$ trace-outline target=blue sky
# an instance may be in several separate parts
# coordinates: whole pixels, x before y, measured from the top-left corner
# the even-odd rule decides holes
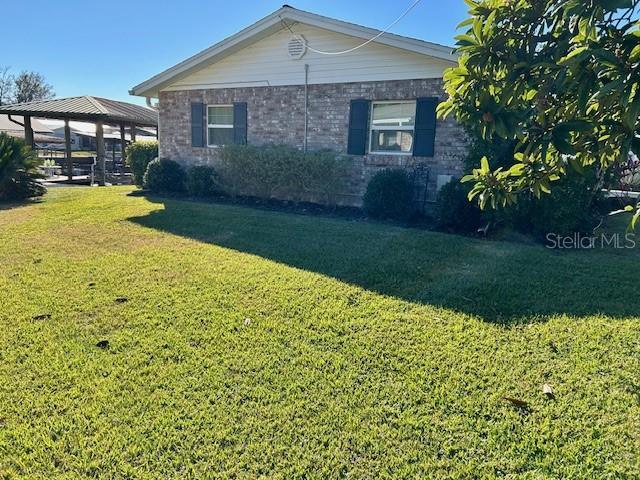
[[[87,0],[30,0],[28,4],[29,18],[25,20],[25,2],[8,2],[3,8],[3,18],[22,18],[22,21],[3,22],[3,46],[0,52],[0,66],[10,66],[14,74],[24,69],[41,72],[53,86],[58,97],[90,94],[143,104],[145,100],[127,95],[129,88],[247,26],[279,8],[284,0],[177,0],[111,0],[107,2]],[[423,0],[412,12],[393,28],[392,32],[452,46],[457,24],[466,18],[466,6],[462,0]],[[412,0],[285,0],[291,6],[375,28],[384,29],[411,4]]]

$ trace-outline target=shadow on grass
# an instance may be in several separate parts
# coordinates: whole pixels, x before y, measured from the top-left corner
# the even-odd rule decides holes
[[[13,209],[14,208],[22,207],[37,204],[42,202],[42,197],[37,198],[6,201],[0,200],[0,211]]]
[[[480,317],[486,321],[504,324],[543,321],[553,315],[565,314],[575,316],[602,314],[613,317],[640,317],[640,305],[635,299],[640,261],[639,255],[605,251],[557,252],[540,246],[488,241],[359,221],[278,213],[236,206],[202,203],[151,197],[150,201],[163,204],[161,208],[145,216],[128,219],[140,225],[261,257],[304,270],[320,273],[372,291],[412,302],[439,306]]]

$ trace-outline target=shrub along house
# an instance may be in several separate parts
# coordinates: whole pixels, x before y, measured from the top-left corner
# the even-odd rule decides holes
[[[215,167],[221,145],[232,143],[260,145],[270,143],[280,143],[311,150],[328,149],[351,155],[349,186],[341,197],[344,204],[359,205],[369,177],[383,168],[405,168],[418,174],[415,181],[426,182],[424,172],[428,171],[427,197],[433,198],[438,187],[461,172],[461,160],[465,152],[465,138],[461,127],[454,120],[436,121],[435,107],[444,97],[442,76],[445,69],[457,63],[451,48],[419,40],[386,33],[354,50],[380,33],[376,30],[298,10],[287,5],[247,28],[133,88],[131,94],[159,100],[159,156],[188,164],[209,164]]]

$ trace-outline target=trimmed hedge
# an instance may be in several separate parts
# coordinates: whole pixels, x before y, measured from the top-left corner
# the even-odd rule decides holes
[[[143,186],[145,173],[148,165],[152,160],[158,157],[158,141],[137,141],[128,145],[125,150],[127,164],[132,171],[134,183],[138,186]]]
[[[186,177],[183,167],[177,162],[167,159],[155,159],[148,164],[146,172],[144,175],[144,187],[156,193],[170,193],[168,194],[183,193],[187,190],[185,185]]]
[[[336,203],[336,197],[346,186],[348,167],[347,158],[327,150],[304,153],[293,147],[272,144],[259,147],[248,145],[228,145],[221,148],[221,163],[219,169],[220,188],[232,195],[250,196],[268,199],[290,200],[296,202],[307,201],[330,205]]]
[[[414,188],[413,183],[406,171],[399,169],[385,169],[375,174],[369,182],[363,200],[364,209],[370,217],[381,219],[388,219],[404,221],[408,220],[415,211],[413,200],[413,196]]]

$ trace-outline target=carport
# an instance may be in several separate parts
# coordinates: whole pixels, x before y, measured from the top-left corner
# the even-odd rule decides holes
[[[126,129],[130,129],[131,140],[136,141],[136,127],[155,127],[157,137],[158,115],[155,110],[145,107],[125,102],[90,96],[82,96],[30,102],[26,103],[0,106],[0,114],[21,116],[24,129],[24,136],[26,144],[34,147],[34,133],[31,122],[32,117],[50,119],[65,120],[65,160],[69,181],[73,175],[73,160],[71,148],[71,135],[68,121],[72,120],[95,123],[96,127],[96,156],[95,179],[99,185],[106,185],[105,159],[104,124],[120,127],[120,139],[123,153],[126,145],[125,135]]]

